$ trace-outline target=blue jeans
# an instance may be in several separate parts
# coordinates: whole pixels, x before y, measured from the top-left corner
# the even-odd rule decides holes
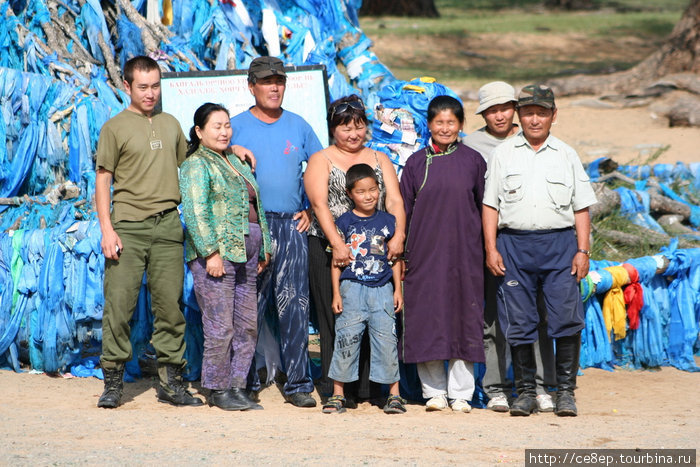
[[[370,351],[370,380],[382,384],[390,384],[399,380],[398,352],[393,299],[393,285],[388,283],[380,287],[369,287],[354,281],[346,280],[341,282],[340,288],[343,306],[343,312],[337,317],[335,325],[336,332],[335,345],[328,377],[340,382],[350,382],[358,379],[358,367],[360,347],[365,329],[369,329]]]

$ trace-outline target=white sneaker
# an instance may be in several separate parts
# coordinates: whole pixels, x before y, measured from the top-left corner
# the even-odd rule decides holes
[[[447,408],[448,404],[447,400],[445,395],[439,395],[434,397],[427,401],[426,406],[426,411],[439,411]]]
[[[466,400],[462,399],[456,399],[452,402],[451,406],[452,410],[458,412],[468,413],[472,410],[470,405]]]
[[[487,405],[487,409],[497,412],[508,412],[510,407],[508,401],[507,397],[504,395],[499,395],[492,397],[489,401]]]
[[[552,412],[554,409],[554,407],[551,396],[547,394],[541,394],[536,396],[538,411],[543,412]]]

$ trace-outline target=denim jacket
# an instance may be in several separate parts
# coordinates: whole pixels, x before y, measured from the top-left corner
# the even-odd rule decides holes
[[[245,235],[249,234],[249,196],[245,181],[251,185],[256,193],[258,220],[263,236],[263,244],[259,256],[261,260],[265,260],[265,253],[271,253],[271,243],[269,231],[257,184],[249,166],[234,156],[226,157],[241,175],[236,174],[219,154],[201,145],[198,149],[183,162],[180,168],[180,188],[184,221],[186,226],[186,261],[190,261],[198,257],[204,258],[217,251],[223,259],[238,263],[246,262]]]

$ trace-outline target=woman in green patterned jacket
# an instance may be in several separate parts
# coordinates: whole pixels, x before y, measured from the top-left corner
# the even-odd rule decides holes
[[[255,350],[257,335],[257,302],[256,279],[267,263],[271,249],[269,232],[255,179],[249,166],[227,150],[232,134],[228,111],[222,105],[206,103],[196,110],[191,131],[187,158],[180,168],[180,187],[186,230],[186,261],[193,275],[195,292],[202,314],[204,349],[201,381],[203,387],[210,390],[208,404],[226,410],[242,410],[263,408],[248,397],[245,391],[246,379]]]

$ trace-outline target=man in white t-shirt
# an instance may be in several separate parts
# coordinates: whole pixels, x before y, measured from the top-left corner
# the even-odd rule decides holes
[[[479,105],[475,113],[483,117],[486,125],[468,135],[464,138],[463,143],[481,153],[487,162],[493,149],[509,137],[517,133],[519,129],[518,125],[513,123],[516,101],[514,88],[506,82],[496,81],[484,85],[478,91]]]

